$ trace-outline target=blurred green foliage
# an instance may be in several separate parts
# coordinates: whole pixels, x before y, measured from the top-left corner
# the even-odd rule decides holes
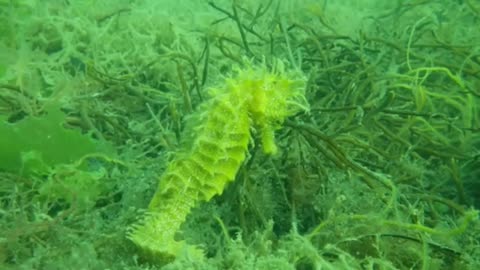
[[[87,135],[83,135],[73,130],[64,129],[63,125],[65,122],[65,114],[58,108],[52,108],[47,111],[46,115],[38,117],[27,116],[27,117],[14,123],[10,123],[5,119],[0,119],[0,147],[2,150],[0,153],[0,169],[24,175],[49,167],[58,165],[71,163],[90,153],[103,152],[112,155],[114,154],[114,149],[105,144],[95,141]]]

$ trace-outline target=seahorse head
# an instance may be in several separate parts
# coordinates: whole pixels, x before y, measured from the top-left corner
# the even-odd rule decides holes
[[[279,61],[270,70],[264,65],[257,67],[251,67],[240,72],[236,80],[238,93],[246,95],[246,100],[249,114],[254,124],[254,128],[260,131],[263,148],[264,152],[274,154],[277,149],[274,140],[274,131],[280,128],[285,118],[293,115],[300,111],[309,109],[308,103],[305,98],[305,89],[306,81],[304,77],[300,72],[290,73],[285,72],[283,63]]]

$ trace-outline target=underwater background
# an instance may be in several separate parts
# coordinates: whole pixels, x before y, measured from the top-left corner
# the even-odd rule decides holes
[[[417,269],[480,269],[480,117],[480,2],[476,0],[349,0],[339,1],[317,0],[103,0],[0,0],[0,269]],[[138,243],[133,229],[144,217],[156,214],[152,206],[173,205],[180,210],[186,194],[206,193],[208,183],[191,185],[189,180],[201,177],[179,165],[180,160],[192,160],[201,156],[214,175],[233,174],[207,196],[194,199],[175,229],[163,224],[153,226],[158,232],[171,231],[172,241],[183,244],[167,257]],[[247,126],[246,137],[230,136],[227,143],[246,142],[237,154],[242,156],[230,169],[217,161],[233,152],[212,151],[216,146],[195,153],[202,133],[221,137],[227,132],[219,123],[236,125],[240,118]],[[240,116],[230,95],[227,108],[221,107],[229,92],[244,98],[249,110]],[[186,182],[165,181],[169,171]],[[295,99],[283,100],[288,94],[274,95],[295,89]],[[168,245],[147,234],[160,250]],[[278,103],[295,106],[295,111],[274,106]],[[262,112],[269,111],[275,118],[263,118]],[[215,125],[207,125],[207,119],[218,119]]]

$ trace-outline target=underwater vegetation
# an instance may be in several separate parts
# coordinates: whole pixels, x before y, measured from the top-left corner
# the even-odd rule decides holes
[[[204,1],[177,0],[174,8],[168,0],[126,1],[0,0],[0,269],[433,269],[480,269],[480,111],[480,37],[475,27],[480,21],[479,1],[416,0],[395,1],[367,0],[330,1],[326,0]]]

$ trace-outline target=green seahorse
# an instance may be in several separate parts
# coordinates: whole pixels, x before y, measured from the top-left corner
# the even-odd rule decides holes
[[[210,90],[211,99],[201,106],[196,126],[191,130],[195,135],[188,149],[177,153],[161,177],[158,188],[148,208],[148,212],[142,220],[130,228],[128,237],[152,258],[158,261],[167,262],[173,259],[181,252],[187,251],[194,256],[202,257],[202,250],[183,241],[175,241],[175,235],[193,207],[202,201],[208,201],[213,197],[222,193],[226,185],[234,180],[238,170],[245,159],[252,132],[259,132],[264,153],[275,154],[277,149],[274,139],[274,131],[280,128],[285,118],[303,110],[308,110],[308,104],[304,96],[305,78],[298,73],[286,74],[282,63],[278,62],[271,72],[264,65],[238,70],[235,77],[226,79],[224,86]]]

